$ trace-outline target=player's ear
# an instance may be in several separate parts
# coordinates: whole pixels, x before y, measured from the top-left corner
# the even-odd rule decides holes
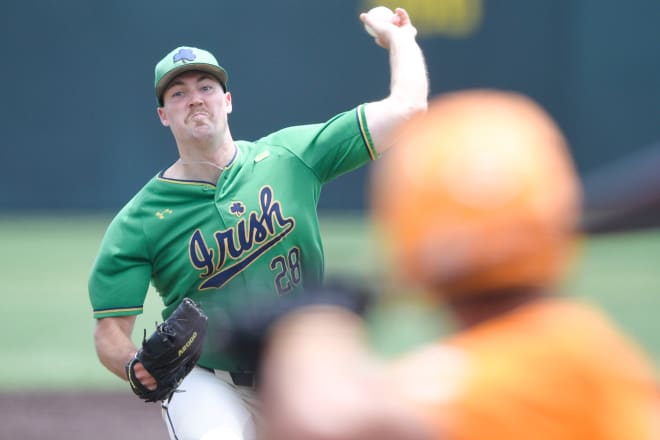
[[[162,124],[163,125],[167,127],[168,125],[169,127],[169,121],[163,107],[158,107],[157,110],[158,115]]]
[[[232,99],[231,92],[226,92],[225,95],[225,99],[226,113],[228,114],[232,112]]]

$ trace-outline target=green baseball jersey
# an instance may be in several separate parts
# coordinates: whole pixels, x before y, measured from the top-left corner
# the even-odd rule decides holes
[[[159,293],[164,305],[162,316],[166,318],[184,297],[189,297],[199,304],[209,317],[209,328],[199,365],[236,372],[244,368],[237,356],[219,348],[227,325],[226,311],[237,304],[250,302],[250,295],[277,295],[298,294],[304,287],[322,283],[324,257],[318,221],[317,206],[323,184],[376,158],[362,106],[338,115],[324,123],[285,128],[254,142],[237,141],[237,156],[221,174],[216,185],[203,182],[168,179],[160,173],[148,182],[117,214],[107,229],[89,279],[89,294],[95,318],[141,314],[150,282]]]

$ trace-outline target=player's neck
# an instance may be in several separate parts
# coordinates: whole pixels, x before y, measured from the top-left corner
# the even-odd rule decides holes
[[[191,180],[202,181],[216,184],[220,176],[224,170],[233,164],[237,157],[239,151],[237,145],[232,141],[227,148],[223,148],[213,152],[209,152],[197,150],[189,152],[180,151],[180,158],[169,168],[165,171],[164,176],[170,178],[182,180]]]
[[[446,304],[456,318],[460,326],[464,328],[470,328],[488,320],[508,313],[519,307],[541,300],[549,298],[551,295],[548,291],[538,288],[522,288],[496,292],[488,292],[469,297],[449,299]]]

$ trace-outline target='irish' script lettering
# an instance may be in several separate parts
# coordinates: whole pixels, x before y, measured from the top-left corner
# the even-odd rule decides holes
[[[289,234],[296,227],[294,218],[284,216],[280,202],[274,199],[272,187],[264,186],[259,192],[259,211],[252,211],[234,226],[214,233],[214,237],[217,253],[208,245],[199,229],[194,232],[190,240],[189,249],[190,260],[196,269],[203,271],[200,276],[207,279],[201,284],[200,289],[220,288],[235,276],[241,272],[262,255]]]

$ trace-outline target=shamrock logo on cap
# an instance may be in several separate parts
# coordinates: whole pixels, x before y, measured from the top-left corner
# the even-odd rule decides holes
[[[196,56],[191,48],[181,48],[173,57],[173,62],[176,63],[176,62],[181,61],[185,63],[187,61],[194,61],[196,58]]]

